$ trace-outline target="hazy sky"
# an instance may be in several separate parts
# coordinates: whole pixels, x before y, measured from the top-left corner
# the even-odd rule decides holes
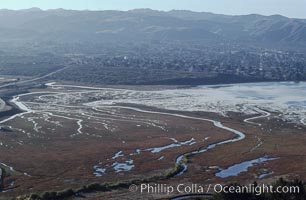
[[[0,8],[21,9],[33,7],[38,7],[44,9],[57,8],[74,9],[83,10],[81,9],[100,10],[128,10],[138,8],[148,8],[161,10],[184,9],[198,11],[203,11],[226,14],[234,14],[234,15],[255,13],[267,15],[279,14],[291,17],[306,18],[306,0],[0,0]]]

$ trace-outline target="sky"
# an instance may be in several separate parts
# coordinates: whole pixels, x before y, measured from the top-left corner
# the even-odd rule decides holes
[[[306,0],[0,0],[0,8],[13,9],[15,10],[20,9],[24,9],[34,7],[38,7],[42,9],[52,9],[59,8],[79,10],[129,10],[139,8],[149,8],[157,10],[167,10],[180,9],[198,11],[210,12],[224,14],[236,15],[253,14],[253,13],[267,15],[279,14],[290,17],[306,19]]]

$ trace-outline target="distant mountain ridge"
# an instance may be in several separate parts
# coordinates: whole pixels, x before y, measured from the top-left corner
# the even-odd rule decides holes
[[[185,10],[159,11],[148,9],[139,9],[127,11],[81,11],[58,9],[44,11],[38,8],[29,9],[16,11],[12,10],[0,10],[0,41],[15,40],[71,42],[82,42],[93,41],[97,42],[122,41],[140,41],[145,40],[172,41],[224,41],[255,42],[294,44],[306,44],[306,20],[289,18],[279,15],[265,16],[254,14],[249,15],[233,16],[209,13],[207,12],[194,12]]]

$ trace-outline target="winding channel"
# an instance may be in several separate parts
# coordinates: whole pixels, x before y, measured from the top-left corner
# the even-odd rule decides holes
[[[215,120],[205,118],[201,118],[184,115],[180,114],[168,113],[164,112],[150,111],[132,107],[120,106],[106,106],[104,107],[119,108],[126,109],[144,113],[154,114],[165,115],[189,119],[204,121],[212,123],[214,126],[219,128],[233,133],[237,135],[235,138],[233,138],[219,142],[208,145],[209,146],[202,147],[197,150],[196,150],[179,155],[176,159],[176,165],[179,166],[180,171],[179,169],[174,175],[176,177],[182,175],[188,170],[188,167],[184,159],[187,156],[191,156],[202,153],[215,148],[218,146],[226,144],[240,141],[244,139],[245,138],[245,134],[239,131],[229,127],[225,126],[220,122]]]
[[[143,113],[153,114],[164,115],[183,118],[187,119],[198,120],[212,123],[215,127],[234,133],[236,136],[233,138],[229,139],[219,142],[211,144],[207,146],[201,147],[199,149],[179,155],[177,157],[175,163],[178,169],[173,176],[174,177],[180,176],[184,174],[188,169],[187,163],[186,162],[185,157],[190,156],[196,155],[210,150],[222,145],[237,142],[242,140],[246,137],[245,134],[238,130],[228,127],[224,125],[219,121],[214,120],[206,118],[193,117],[188,115],[178,114],[165,112],[151,111],[138,108],[125,106],[107,105],[96,106],[98,107],[111,108],[117,108],[130,110]],[[34,93],[27,93],[19,95],[15,96],[11,101],[21,110],[25,111],[25,112],[18,114],[12,116],[7,119],[0,122],[2,124],[19,116],[29,113],[35,112],[26,107],[19,98],[22,96],[30,95]],[[52,87],[71,87],[83,89],[103,90],[106,88],[88,87],[77,86],[67,85],[55,85],[55,83],[47,84],[47,86]],[[44,92],[36,92],[39,93],[44,93]],[[79,120],[78,123],[82,123]],[[46,93],[50,92],[45,92]],[[252,119],[247,119],[250,120]]]
[[[244,122],[251,124],[254,124],[260,126],[263,124],[254,122],[250,121],[252,120],[257,120],[255,119],[265,118],[271,116],[271,113],[268,112],[258,108],[256,106],[254,107],[256,112],[261,113],[261,115],[245,119],[244,118]]]

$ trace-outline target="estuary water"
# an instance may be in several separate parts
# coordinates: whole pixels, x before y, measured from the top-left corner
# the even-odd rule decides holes
[[[192,111],[198,111],[215,112],[226,116],[228,112],[236,112],[248,114],[262,114],[262,110],[270,112],[277,112],[281,118],[306,125],[306,82],[265,82],[263,83],[254,83],[238,84],[218,85],[202,86],[180,89],[173,89],[150,91],[128,90],[122,91],[116,90],[112,99],[100,101],[92,102],[89,105],[101,105],[123,103],[129,103],[146,105],[169,110]]]

